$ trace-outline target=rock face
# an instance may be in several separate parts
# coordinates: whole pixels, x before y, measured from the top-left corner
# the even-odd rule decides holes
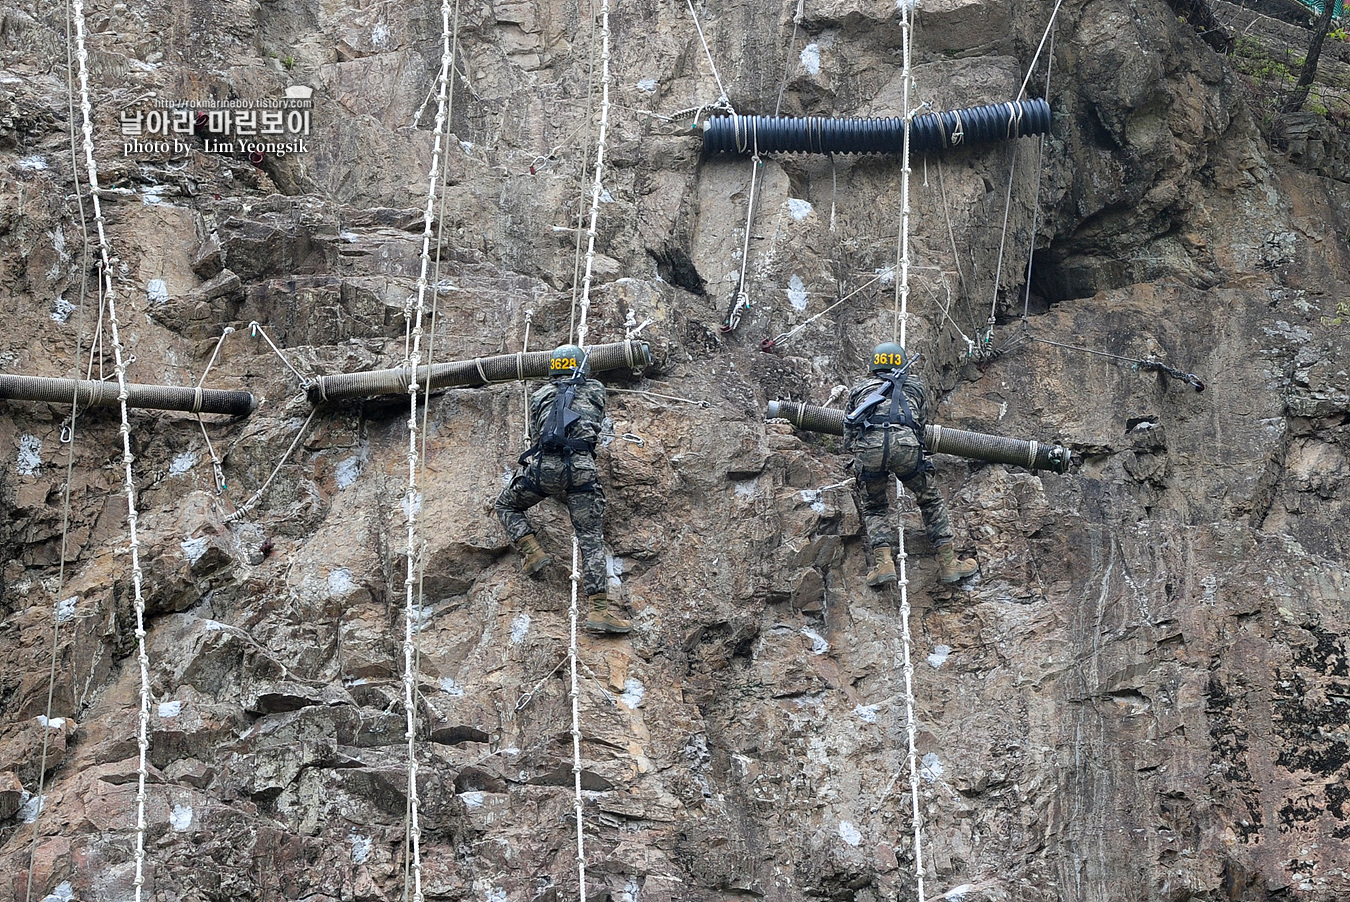
[[[696,4],[717,80],[685,4],[617,3],[611,17],[614,78],[588,339],[647,338],[660,360],[646,376],[610,380],[614,439],[600,451],[613,591],[635,618],[628,639],[579,638],[578,681],[587,898],[631,902],[887,900],[925,898],[1010,901],[1339,900],[1350,896],[1350,666],[1345,636],[1350,616],[1350,378],[1347,368],[1350,185],[1294,165],[1262,141],[1233,70],[1161,1],[1066,3],[1030,83],[1056,111],[1052,137],[913,161],[908,342],[936,396],[937,423],[1070,445],[1076,469],[1063,477],[939,456],[940,481],[979,581],[943,586],[912,502],[902,504],[911,644],[904,646],[899,592],[869,590],[859,516],[836,440],[762,423],[767,399],[835,402],[876,342],[891,339],[902,174],[896,157],[766,158],[755,177],[756,211],[743,261],[752,162],[702,157],[688,110],[726,98],[740,113],[892,117],[902,112],[901,27],[891,0],[809,0],[804,4]],[[199,425],[189,415],[131,412],[149,683],[144,891],[159,899],[398,899],[405,893],[408,768],[403,679],[409,500],[406,398],[312,410],[264,332],[302,375],[398,366],[417,285],[441,43],[440,10],[430,4],[97,2],[87,8],[96,143],[121,325],[136,382],[250,388],[262,401],[251,418]],[[487,509],[522,447],[523,389],[514,383],[433,396],[416,504],[422,604],[413,612],[422,890],[429,899],[517,901],[578,899],[568,655],[570,584],[564,564],[530,581]],[[65,407],[0,405],[0,617],[0,900],[133,897],[140,676],[117,412],[80,412],[71,443]],[[563,343],[574,319],[578,212],[587,214],[600,86],[593,9],[564,0],[496,0],[459,9],[453,99],[425,350],[440,361]],[[0,14],[0,367],[15,374],[112,376],[110,339],[89,350],[99,311],[71,159],[63,16],[22,0]],[[917,97],[941,110],[1015,98],[1041,39],[1051,5],[940,0],[922,5],[915,42]],[[163,100],[265,100],[299,84],[314,89],[309,148],[255,164],[186,135],[182,151],[127,152],[119,118]],[[905,689],[906,653],[912,663],[922,856],[913,843]],[[571,533],[564,510],[549,501],[532,513],[546,548],[565,562]],[[1145,357],[1201,376],[1204,392],[1133,362]],[[744,268],[750,307],[721,333]]]

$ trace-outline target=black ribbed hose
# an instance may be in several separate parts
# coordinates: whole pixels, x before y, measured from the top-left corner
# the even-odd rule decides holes
[[[418,384],[425,387],[429,378],[431,390],[453,387],[473,387],[492,383],[548,377],[552,350],[492,356],[419,367],[417,371]],[[408,373],[407,368],[393,368],[359,373],[317,377],[308,389],[308,399],[314,405],[342,400],[408,392]],[[643,370],[654,362],[647,342],[628,341],[590,346],[588,360],[592,373],[620,369]]]
[[[255,399],[251,393],[244,391],[198,389],[156,385],[127,384],[127,403],[129,407],[242,416],[254,411]],[[0,399],[66,404],[74,399],[77,404],[88,407],[118,406],[119,388],[117,382],[107,382],[10,375],[0,375]]]
[[[1059,473],[1068,472],[1071,457],[1068,449],[1057,445],[1045,445],[1040,443],[930,425],[925,427],[925,442],[930,453],[942,453],[990,462],[1021,466],[1034,471],[1043,469]],[[842,411],[787,401],[771,401],[768,405],[767,418],[785,418],[799,429],[837,435],[844,435],[844,415]]]
[[[903,118],[804,118],[730,115],[711,118],[702,124],[704,152],[747,155],[759,152],[894,154],[903,151],[904,125]],[[1050,133],[1051,110],[1045,99],[1032,99],[922,115],[912,118],[910,141],[912,153],[919,154]]]

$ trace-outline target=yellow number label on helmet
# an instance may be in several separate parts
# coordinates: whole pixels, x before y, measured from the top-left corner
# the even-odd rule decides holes
[[[874,355],[873,365],[884,366],[903,366],[902,355],[897,354],[878,353]]]
[[[553,370],[570,369],[576,370],[578,364],[575,358],[552,358],[550,361],[550,368]]]

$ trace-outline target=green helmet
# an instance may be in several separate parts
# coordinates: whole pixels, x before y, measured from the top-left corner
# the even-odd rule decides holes
[[[549,377],[572,376],[579,372],[584,376],[589,374],[588,354],[579,346],[569,344],[560,346],[551,353],[549,365]]]
[[[895,342],[885,342],[875,347],[869,366],[869,372],[876,372],[903,367],[908,361],[908,356],[903,347]]]

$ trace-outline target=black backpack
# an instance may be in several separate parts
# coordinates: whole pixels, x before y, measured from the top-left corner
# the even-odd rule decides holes
[[[579,373],[562,381],[542,424],[536,443],[519,457],[522,465],[542,451],[567,454],[577,451],[594,451],[594,443],[572,437],[568,434],[572,425],[582,419],[582,415],[572,409],[578,387],[586,381],[586,377]]]

